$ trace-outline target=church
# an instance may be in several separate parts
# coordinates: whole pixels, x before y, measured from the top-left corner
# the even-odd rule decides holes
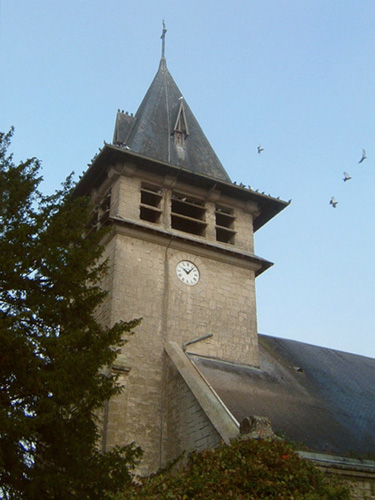
[[[142,318],[141,323],[127,341],[113,368],[125,390],[107,403],[102,420],[102,450],[134,441],[143,448],[144,456],[139,473],[150,474],[187,451],[216,446],[239,436],[241,424],[246,418],[252,433],[261,437],[268,430],[261,422],[268,421],[276,434],[298,443],[302,454],[322,467],[357,481],[369,498],[374,498],[375,461],[375,359],[260,334],[257,330],[255,279],[273,264],[256,254],[254,248],[254,234],[288,206],[288,202],[258,192],[233,182],[212,148],[167,67],[164,48],[165,32],[164,28],[162,54],[157,72],[136,113],[117,112],[112,145],[105,143],[77,185],[76,194],[90,196],[94,207],[92,226],[110,225],[112,229],[104,242],[109,271],[104,284],[109,293],[99,313],[101,321],[108,324]]]

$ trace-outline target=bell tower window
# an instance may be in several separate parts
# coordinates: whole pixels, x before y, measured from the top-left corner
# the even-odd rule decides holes
[[[233,209],[226,207],[217,205],[215,212],[215,220],[216,240],[225,243],[234,244],[236,231],[234,229],[234,224],[235,218],[233,214]]]
[[[91,214],[91,219],[89,225],[89,231],[96,231],[102,226],[106,224],[108,220],[110,215],[111,199],[111,189],[101,199],[99,203],[96,205]]]
[[[171,202],[171,225],[173,229],[201,236],[205,236],[207,223],[205,222],[206,214],[206,210],[204,201],[179,193],[173,191]]]
[[[156,223],[160,223],[161,211],[162,192],[160,187],[146,183],[142,183],[141,188],[140,218],[141,219],[149,222]]]

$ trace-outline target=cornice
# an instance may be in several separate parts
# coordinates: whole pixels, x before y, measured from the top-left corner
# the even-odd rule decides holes
[[[180,251],[189,252],[201,257],[205,257],[235,266],[253,270],[257,276],[273,265],[273,263],[257,256],[253,254],[242,251],[228,245],[208,241],[201,238],[188,235],[183,235],[176,231],[169,231],[162,229],[156,228],[117,216],[113,216],[109,218],[114,227],[114,231],[110,234],[120,234],[154,243],[163,246],[175,249]]]

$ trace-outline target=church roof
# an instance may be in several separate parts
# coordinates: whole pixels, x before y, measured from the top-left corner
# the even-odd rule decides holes
[[[260,367],[256,368],[190,355],[196,365],[238,421],[247,416],[255,415],[268,417],[275,432],[279,432],[298,444],[307,447],[310,451],[340,455],[375,456],[375,359],[293,341],[263,335],[259,335],[260,351]]]
[[[159,68],[138,110],[134,116],[119,111],[117,114],[113,144],[148,158],[185,168],[199,174],[203,174],[219,180],[230,182],[229,177],[198,123],[195,117],[167,68],[166,61],[162,56]]]

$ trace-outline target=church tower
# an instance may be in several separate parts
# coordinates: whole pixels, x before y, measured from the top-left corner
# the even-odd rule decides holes
[[[170,401],[176,395],[166,387],[171,374],[166,348],[171,342],[186,353],[254,366],[258,365],[258,348],[255,291],[255,278],[272,264],[254,254],[253,234],[285,207],[287,203],[232,183],[167,68],[164,52],[165,29],[163,32],[163,53],[157,73],[135,115],[122,112],[117,113],[113,143],[104,145],[77,186],[77,194],[90,195],[95,207],[93,222],[95,226],[110,224],[112,229],[105,242],[105,253],[110,265],[105,285],[110,293],[100,313],[102,321],[112,324],[120,320],[143,319],[129,339],[113,368],[121,373],[120,379],[125,388],[122,394],[110,401],[105,413],[103,427],[103,449],[134,441],[143,448],[145,456],[140,472],[149,473],[166,464],[182,447],[171,448],[171,441],[178,440],[169,412],[171,407],[183,407]]]

